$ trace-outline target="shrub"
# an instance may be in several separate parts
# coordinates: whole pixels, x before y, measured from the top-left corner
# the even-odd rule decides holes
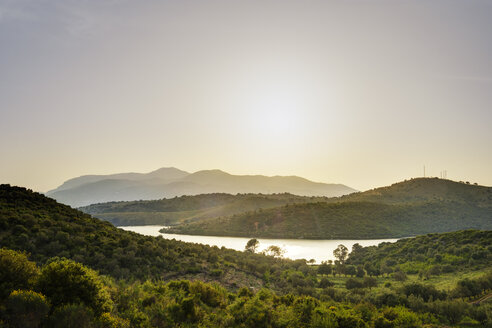
[[[82,304],[66,304],[57,308],[51,316],[49,321],[50,325],[49,326],[53,328],[90,328],[94,327],[94,317],[93,313],[91,309]]]
[[[39,274],[39,270],[34,262],[29,261],[26,254],[24,253],[2,248],[0,251],[0,299],[4,299],[9,296],[12,291],[18,289],[31,289],[36,279]]]
[[[324,277],[320,280],[319,284],[319,288],[325,288],[334,286],[334,283],[329,280],[328,278]]]
[[[43,295],[30,290],[28,291],[16,290],[11,293],[6,302],[7,311],[9,314],[9,320],[12,327],[27,328],[34,328],[39,327],[40,323],[47,315],[50,309],[50,305]]]
[[[357,279],[356,279],[351,278],[347,279],[345,284],[347,289],[363,288],[364,286],[363,282]]]
[[[110,298],[97,273],[81,264],[70,260],[62,259],[64,260],[56,260],[46,265],[42,270],[38,282],[39,290],[50,299],[51,303],[55,306],[66,304],[77,304],[81,303],[89,307],[97,314],[101,314],[110,310],[111,306]]]

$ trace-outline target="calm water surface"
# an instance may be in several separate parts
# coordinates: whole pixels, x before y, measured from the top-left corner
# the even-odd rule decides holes
[[[339,244],[343,244],[351,250],[353,244],[358,243],[363,246],[372,246],[384,242],[394,242],[398,239],[381,239],[359,240],[317,240],[295,239],[267,239],[257,238],[260,242],[259,246],[260,252],[271,245],[279,246],[286,250],[285,257],[293,259],[315,259],[317,263],[327,260],[334,260],[333,251]],[[198,243],[213,246],[223,247],[243,251],[247,242],[251,238],[235,237],[203,236],[159,233],[163,226],[151,225],[146,226],[125,226],[120,228],[145,235],[156,236],[162,235],[165,239],[174,239],[187,242]]]

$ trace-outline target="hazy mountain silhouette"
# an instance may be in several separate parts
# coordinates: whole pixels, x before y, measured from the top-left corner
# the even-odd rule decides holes
[[[218,170],[206,170],[190,173],[174,168],[162,168],[146,174],[138,173],[125,173],[106,175],[88,175],[68,180],[59,187],[46,193],[46,195],[68,205],[75,207],[85,206],[90,204],[114,201],[146,200],[166,198],[185,195],[195,195],[209,193],[229,193],[233,194],[242,193],[282,193],[286,192],[298,195],[309,196],[320,196],[333,197],[345,195],[357,191],[342,184],[330,184],[314,182],[297,176],[275,176],[271,177],[260,175],[234,175]]]

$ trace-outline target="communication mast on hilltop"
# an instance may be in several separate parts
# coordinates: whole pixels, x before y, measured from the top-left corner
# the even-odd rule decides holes
[[[425,164],[423,167],[423,177],[425,178],[426,177]]]

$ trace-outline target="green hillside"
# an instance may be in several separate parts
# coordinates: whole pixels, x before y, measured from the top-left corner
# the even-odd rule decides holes
[[[225,286],[238,287],[246,285],[259,287],[263,285],[262,275],[268,269],[272,272],[278,270],[277,274],[294,266],[299,267],[299,262],[287,260],[281,261],[263,255],[237,251],[146,236],[116,228],[112,225],[64,205],[42,195],[23,188],[0,184],[0,246],[29,252],[32,260],[41,263],[46,263],[50,257],[62,257],[75,260],[101,272],[117,278],[134,279],[167,278],[185,278],[194,277],[206,281],[221,281]],[[275,287],[275,278],[271,284]]]
[[[396,183],[389,186],[378,188],[363,192],[354,193],[336,198],[330,198],[330,202],[358,201],[375,202],[380,202],[390,204],[433,202],[445,201],[450,202],[456,202],[466,204],[472,204],[476,206],[490,208],[492,205],[492,188],[484,186],[474,185],[467,183],[435,178],[417,178]]]
[[[444,234],[433,234],[365,248],[356,245],[348,259],[320,265],[309,265],[303,260],[294,261],[257,254],[187,243],[155,237],[148,237],[125,231],[24,188],[0,185],[0,326],[10,328],[19,327],[136,328],[165,327],[304,327],[308,328],[327,327],[349,328],[388,327],[492,327],[492,305],[489,301],[492,288],[491,257],[492,231],[461,231]],[[375,204],[359,203],[370,207]]]
[[[492,230],[492,188],[472,185],[437,179],[414,179],[389,186],[322,202],[287,205],[277,208],[262,210],[200,222],[175,226],[168,232],[187,234],[273,238],[345,239],[396,238],[429,233],[454,231],[464,229],[475,229]]]
[[[206,219],[237,214],[256,210],[276,207],[288,204],[318,201],[324,201],[328,199],[324,197],[312,197],[298,196],[286,193],[265,195],[261,194],[239,194],[235,195],[220,193],[184,196],[166,199],[146,201],[110,202],[91,205],[79,208],[84,212],[108,221],[118,226],[135,225],[172,225],[200,221]]]
[[[394,243],[382,243],[378,246],[362,247],[354,247],[346,264],[370,266],[382,273],[393,272],[398,268],[409,274],[433,272],[437,274],[454,272],[460,270],[465,270],[471,267],[475,269],[482,268],[490,268],[492,264],[492,231],[467,230],[440,234],[430,234],[409,238],[401,239]]]

